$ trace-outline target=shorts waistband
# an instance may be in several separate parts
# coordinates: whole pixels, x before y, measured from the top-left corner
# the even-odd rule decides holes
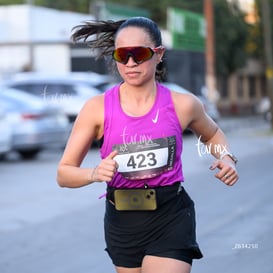
[[[156,192],[157,200],[158,207],[159,206],[173,198],[178,195],[182,192],[184,191],[184,189],[180,182],[175,182],[175,183],[171,185],[155,187],[151,187],[152,190],[153,188]],[[115,205],[114,195],[114,191],[120,189],[120,188],[109,187],[108,185],[107,189],[107,193],[106,197],[109,202],[114,205]],[[136,188],[131,188],[134,189]]]

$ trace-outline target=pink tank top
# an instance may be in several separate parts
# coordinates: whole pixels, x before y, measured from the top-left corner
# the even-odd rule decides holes
[[[118,154],[114,159],[118,162],[119,166],[118,171],[108,186],[119,188],[140,188],[146,185],[150,187],[164,186],[171,185],[176,182],[184,180],[182,168],[181,153],[182,155],[182,129],[175,111],[171,96],[170,90],[157,82],[157,93],[155,103],[148,113],[142,116],[136,117],[129,116],[123,112],[120,104],[119,89],[120,85],[117,85],[105,92],[104,103],[104,139],[103,144],[100,150],[101,158],[107,157],[111,151],[117,150]]]

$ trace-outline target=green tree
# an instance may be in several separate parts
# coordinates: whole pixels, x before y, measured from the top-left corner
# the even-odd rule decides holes
[[[227,2],[222,0],[215,0],[214,3],[215,25],[216,57],[216,73],[219,75],[226,76],[230,74],[235,71],[235,70],[244,66],[246,62],[247,56],[245,48],[247,39],[248,31],[248,26],[244,19],[245,15],[240,9],[236,1],[231,2]]]
[[[12,0],[14,1],[8,0],[0,0],[0,5],[12,5],[21,4],[25,2],[26,1],[18,0]]]
[[[149,0],[151,1],[143,0],[105,0],[104,2],[109,3],[113,3],[131,6],[145,9],[149,11],[151,15],[151,18],[157,22],[160,25],[165,27],[166,24],[167,10],[168,7],[174,7],[201,13],[203,12],[203,0],[196,0],[192,1],[184,0]],[[93,0],[92,3],[96,2],[96,0]]]
[[[40,5],[43,6],[60,10],[64,10],[77,12],[84,13],[89,13],[89,8],[90,0],[80,0],[68,1],[54,0],[56,1],[48,0],[34,0],[36,5]]]
[[[22,4],[31,3],[35,5],[42,6],[55,9],[62,10],[72,11],[85,13],[89,13],[89,6],[90,0],[76,0],[72,1],[54,0],[56,1],[48,0],[0,0],[0,5],[11,5]]]
[[[254,12],[255,20],[249,27],[248,37],[246,46],[246,50],[249,56],[255,58],[259,59],[263,59],[265,58],[264,53],[264,44],[263,29],[262,22],[261,17],[262,19],[261,12],[261,5],[260,0],[256,0],[255,3],[255,10]],[[273,0],[267,0],[269,1],[270,11],[271,15],[273,15]],[[271,29],[273,29],[273,20],[271,16]],[[273,39],[273,34],[272,36],[272,41]]]

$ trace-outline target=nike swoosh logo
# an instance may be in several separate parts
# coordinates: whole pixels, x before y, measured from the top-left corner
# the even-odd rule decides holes
[[[152,122],[156,124],[158,120],[159,113],[159,109],[157,109],[157,111],[156,115],[154,119],[152,119]]]

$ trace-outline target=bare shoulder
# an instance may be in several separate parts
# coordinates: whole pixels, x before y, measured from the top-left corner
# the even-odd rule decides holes
[[[104,94],[99,94],[101,95],[97,95],[93,97],[88,100],[87,101],[84,106],[83,108],[85,111],[85,108],[89,109],[91,107],[94,109],[99,110],[103,110],[104,102]]]
[[[82,116],[87,116],[91,118],[94,117],[94,118],[99,116],[102,112],[103,114],[104,104],[104,94],[102,94],[93,97],[86,101],[84,105],[79,114],[80,118]]]
[[[204,139],[209,139],[213,133],[214,134],[218,127],[212,119],[208,116],[200,99],[196,96],[194,94],[188,93],[183,94],[171,91],[171,93],[176,112],[181,124],[182,128],[189,128],[197,134],[195,135],[202,135]]]
[[[201,103],[200,99],[193,94],[189,93],[179,93],[171,90],[171,94],[175,108],[176,111],[179,117],[186,117],[186,123],[190,123],[193,118],[194,120],[194,116],[199,113],[204,111],[202,101]]]
[[[99,138],[103,133],[104,109],[104,94],[102,94],[93,97],[86,101],[86,102],[79,113],[75,122],[75,126],[77,127],[84,128],[89,128],[90,131],[96,132],[94,137]]]
[[[174,103],[176,104],[177,101],[178,106],[182,104],[180,103],[183,102],[183,106],[186,107],[202,107],[202,104],[199,98],[193,94],[189,92],[187,93],[180,93],[175,91],[171,91],[171,93]]]

